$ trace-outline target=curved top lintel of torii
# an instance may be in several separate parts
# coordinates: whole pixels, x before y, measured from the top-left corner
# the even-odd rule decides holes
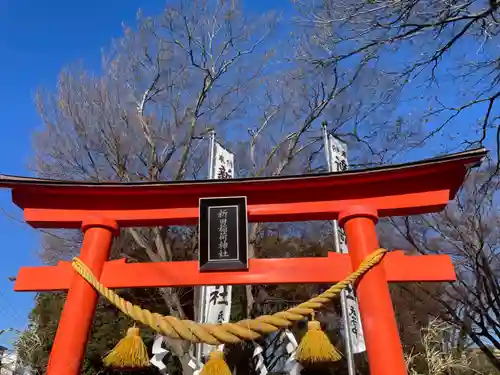
[[[90,182],[54,180],[0,175],[0,188],[11,189],[14,203],[24,210],[25,221],[36,228],[79,228],[85,218],[96,215],[114,220],[121,226],[193,225],[197,223],[199,198],[246,196],[248,204],[248,221],[253,222],[275,222],[337,219],[339,212],[353,205],[369,206],[377,211],[379,217],[390,216],[403,216],[440,211],[452,199],[462,184],[469,169],[478,165],[488,152],[485,148],[468,151],[410,163],[342,172],[257,178],[237,178],[229,180],[213,180],[145,182],[122,183],[118,182]]]

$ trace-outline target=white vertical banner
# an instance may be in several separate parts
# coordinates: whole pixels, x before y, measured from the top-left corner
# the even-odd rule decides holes
[[[344,290],[346,310],[348,318],[348,326],[350,333],[351,348],[354,354],[365,352],[366,348],[362,326],[357,298],[354,290],[350,284]],[[339,246],[340,250],[343,254],[347,254],[347,249],[346,238],[344,230],[340,228],[336,228],[338,229]]]
[[[366,351],[366,347],[362,327],[357,299],[354,291],[352,287],[348,286],[343,290],[341,301],[343,305],[344,322],[346,323],[347,329],[346,335],[349,339],[352,353],[361,353]],[[325,139],[327,144],[325,145],[329,170],[332,172],[346,171],[348,168],[347,145],[330,134]],[[334,227],[337,249],[340,253],[347,254],[348,250],[344,229],[338,227],[338,222],[334,220]]]
[[[203,286],[201,292],[202,304],[201,315],[200,319],[202,323],[222,323],[229,322],[231,313],[232,293],[232,286],[228,285],[222,286]],[[210,163],[210,169],[209,178],[214,179],[229,179],[234,178],[234,155],[214,140],[211,153],[212,159]],[[213,345],[201,344],[201,356],[207,356],[215,349]],[[220,252],[227,251],[221,242]]]
[[[215,140],[214,144],[213,157],[214,159],[212,164],[213,166],[213,170],[211,173],[212,179],[229,179],[234,178],[234,155],[230,152],[224,148],[217,142]]]

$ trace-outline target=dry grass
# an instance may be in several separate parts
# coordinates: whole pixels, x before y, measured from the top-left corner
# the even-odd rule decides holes
[[[422,343],[425,350],[421,353],[415,354],[411,352],[405,356],[409,375],[463,375],[467,374],[488,375],[473,368],[471,362],[471,358],[463,353],[461,354],[451,351],[447,353],[442,352],[442,339],[445,332],[449,329],[449,325],[434,319],[426,328],[422,329]],[[423,360],[427,367],[427,373],[419,373],[415,368],[415,364],[417,360]]]

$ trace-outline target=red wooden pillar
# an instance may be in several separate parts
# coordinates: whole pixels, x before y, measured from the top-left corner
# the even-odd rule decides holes
[[[89,334],[92,324],[98,297],[97,293],[82,277],[75,273],[72,280],[67,296],[48,363],[47,375],[79,375]],[[84,238],[79,258],[91,269],[95,276],[99,278],[105,262],[108,260],[113,236],[119,233],[118,224],[113,220],[101,218],[93,218],[83,222],[82,227]]]
[[[369,366],[371,375],[407,375],[403,352],[387,280],[382,265],[376,265],[361,278],[356,288],[364,334],[366,342]],[[379,247],[375,227],[378,217],[377,211],[369,207],[353,206],[339,214],[339,224],[345,228],[350,257],[353,268],[357,268],[363,259]]]

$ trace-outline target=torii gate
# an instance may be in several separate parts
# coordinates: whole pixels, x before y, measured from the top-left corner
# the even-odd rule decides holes
[[[89,183],[0,176],[0,187],[11,188],[13,202],[23,209],[25,221],[35,228],[81,228],[85,235],[79,257],[108,288],[168,287],[239,284],[332,283],[342,279],[355,269],[365,257],[379,247],[375,227],[378,217],[410,215],[441,211],[455,195],[470,168],[478,165],[487,152],[484,148],[408,164],[354,171],[313,175],[247,179],[142,183]],[[113,236],[119,235],[119,228],[197,224],[199,197],[247,196],[248,216],[250,222],[272,222],[338,219],[346,231],[349,255],[331,253],[325,258],[267,259],[249,259],[249,271],[199,273],[198,261],[157,262],[128,264],[124,259],[108,261]],[[394,251],[387,254],[383,261],[365,274],[356,286],[366,343],[371,375],[405,375],[406,369],[388,284],[390,282],[431,281],[454,281],[456,276],[450,258],[444,255],[408,256],[401,251]],[[87,282],[73,271],[69,262],[60,262],[55,266],[21,267],[15,285],[15,291],[68,291],[66,300],[50,357],[47,375],[75,375],[79,374],[97,302],[97,294]]]

